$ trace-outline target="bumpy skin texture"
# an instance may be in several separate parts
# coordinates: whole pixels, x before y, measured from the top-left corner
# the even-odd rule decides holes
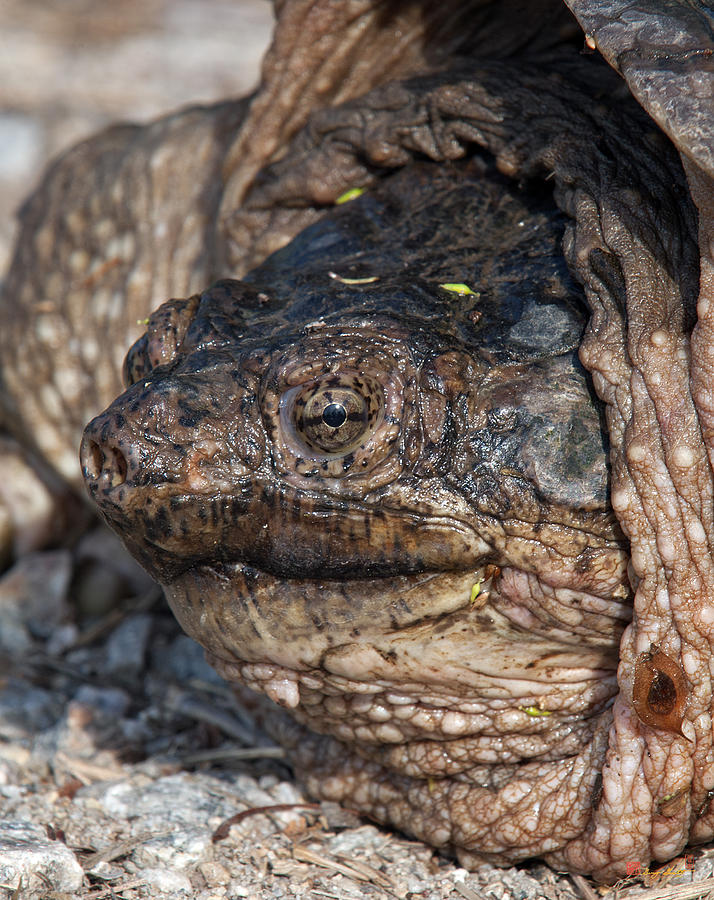
[[[261,690],[325,737],[280,718],[275,726],[315,794],[341,799],[459,855],[466,864],[543,855],[554,864],[608,879],[624,873],[628,861],[662,860],[714,834],[711,664],[712,654],[712,320],[714,305],[710,95],[711,20],[702,6],[663,1],[666,17],[616,3],[572,2],[593,49],[599,46],[680,149],[688,182],[676,153],[615,77],[558,33],[559,50],[535,40],[526,15],[519,30],[506,6],[489,59],[459,63],[407,53],[404,71],[430,72],[314,115],[289,147],[283,144],[307,116],[273,108],[275,80],[254,99],[247,118],[266,147],[255,150],[244,125],[222,168],[234,181],[221,198],[211,249],[223,273],[240,274],[320,215],[348,187],[374,187],[387,172],[426,157],[443,164],[483,148],[502,174],[520,184],[545,183],[569,220],[563,243],[566,261],[592,312],[579,353],[604,404],[610,444],[612,510],[604,506],[587,439],[555,478],[543,463],[544,435],[573,434],[572,423],[587,407],[561,347],[539,341],[525,314],[509,326],[506,343],[526,333],[527,358],[504,361],[487,342],[485,358],[473,346],[493,322],[469,295],[456,304],[437,284],[474,280],[483,296],[492,284],[471,243],[468,271],[456,278],[441,260],[423,286],[421,262],[383,277],[385,262],[413,249],[408,240],[393,254],[359,226],[351,253],[334,258],[339,290],[327,289],[331,225],[306,259],[300,242],[248,276],[160,309],[127,363],[133,387],[89,427],[84,444],[84,472],[105,515],[162,583],[186,627],[208,646],[221,672]],[[477,50],[485,4],[430,5],[413,33],[426,35],[440,14],[461,50]],[[366,4],[330,4],[343,33],[357,36],[395,7],[375,5],[375,17],[351,31],[350,16],[370,13]],[[558,368],[559,403],[543,408],[538,372],[553,380]],[[347,90],[352,97],[384,79],[372,69]],[[283,22],[311,12],[307,3],[282,5]],[[284,258],[306,266],[289,288]],[[328,102],[346,99],[326,76]],[[341,408],[352,431],[341,445]],[[440,235],[441,246],[460,245],[450,234]],[[256,173],[274,151],[280,160]]]

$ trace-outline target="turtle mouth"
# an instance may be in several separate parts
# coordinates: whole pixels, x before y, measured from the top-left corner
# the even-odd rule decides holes
[[[408,629],[428,627],[462,610],[482,608],[493,587],[495,566],[481,566],[465,572],[427,572],[341,578],[288,578],[239,562],[200,562],[164,585],[167,599],[183,628],[210,651],[225,659],[274,664],[303,672],[323,666],[326,654],[351,643],[377,642],[383,635],[400,633]]]
[[[593,721],[615,696],[619,636],[624,625],[614,612],[618,600],[603,616],[616,626],[588,638],[525,622],[509,592],[515,575],[488,564],[460,573],[433,572],[374,579],[344,580],[281,579],[239,563],[195,566],[166,586],[168,602],[184,629],[208,650],[208,659],[224,678],[263,693],[317,731],[372,748],[437,741],[470,740],[469,764],[563,755],[563,741],[574,750],[590,738]],[[396,767],[408,772],[408,763]]]

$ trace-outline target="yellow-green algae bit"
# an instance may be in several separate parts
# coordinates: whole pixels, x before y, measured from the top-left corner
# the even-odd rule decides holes
[[[479,293],[474,291],[467,285],[463,283],[445,283],[438,286],[444,290],[461,295],[470,295],[479,296]]]
[[[535,717],[545,717],[549,716],[553,713],[547,710],[543,710],[536,706],[529,706],[525,707],[518,707],[521,711],[525,712],[528,716]]]
[[[356,278],[343,277],[331,271],[327,273],[329,277],[342,283],[348,285],[361,285],[374,283],[379,280],[379,276],[371,276]]]
[[[348,190],[338,197],[335,202],[335,205],[340,205],[350,201],[358,197],[364,193],[366,189],[364,188],[357,187]]]
[[[481,579],[473,584],[470,595],[470,603],[473,604],[476,600],[480,593],[481,587]]]

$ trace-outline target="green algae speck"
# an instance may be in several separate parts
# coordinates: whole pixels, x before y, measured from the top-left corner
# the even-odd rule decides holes
[[[526,707],[519,707],[520,710],[524,712],[529,716],[534,717],[546,717],[552,715],[551,711],[543,710],[536,706],[528,706]]]
[[[340,205],[350,201],[360,196],[365,192],[365,188],[353,188],[348,190],[338,197],[335,202],[335,205]]]
[[[449,292],[461,295],[468,295],[479,296],[478,292],[473,291],[469,286],[463,283],[446,283],[438,285],[441,288]]]

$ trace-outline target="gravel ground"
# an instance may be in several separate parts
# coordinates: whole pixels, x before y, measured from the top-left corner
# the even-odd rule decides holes
[[[295,783],[279,749],[261,734],[232,692],[205,663],[200,648],[180,632],[158,592],[105,531],[96,528],[72,548],[31,554],[0,578],[0,899],[133,898],[379,898],[469,898],[570,900],[604,895],[584,880],[557,875],[541,864],[503,870],[487,866],[470,874],[423,845],[377,827],[331,804],[312,804]],[[270,25],[269,4],[255,0],[126,0],[118,5],[89,0],[0,0],[0,272],[10,253],[14,209],[31,188],[49,156],[117,118],[144,120],[178,105],[245,93],[255,82]],[[695,871],[674,878],[678,892],[644,875],[616,895],[654,898],[702,896],[713,886],[711,857],[699,852]]]

